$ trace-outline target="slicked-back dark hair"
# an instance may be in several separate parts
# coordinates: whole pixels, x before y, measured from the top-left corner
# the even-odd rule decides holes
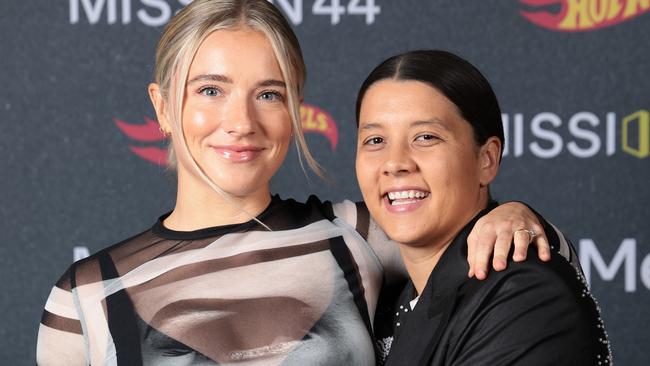
[[[358,93],[356,105],[356,118],[358,127],[361,105],[368,89],[376,82],[387,79],[410,81],[418,81],[428,84],[440,92],[458,108],[460,114],[472,127],[476,143],[481,147],[491,136],[496,136],[501,142],[501,154],[504,146],[504,135],[500,108],[495,93],[487,80],[477,68],[462,58],[447,51],[435,50],[416,50],[391,57],[384,61],[374,69],[364,81]]]

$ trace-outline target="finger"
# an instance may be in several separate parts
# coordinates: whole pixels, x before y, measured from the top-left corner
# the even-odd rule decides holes
[[[551,259],[551,255],[549,242],[541,225],[533,225],[532,228],[537,234],[533,242],[537,249],[539,259],[543,261],[548,261]]]
[[[475,253],[477,242],[477,237],[476,233],[477,229],[477,226],[479,226],[478,221],[477,223],[469,234],[467,243],[468,245],[468,252],[467,259],[469,266],[468,277],[470,278],[474,276],[474,269],[473,265],[475,257]]]
[[[536,237],[534,242],[536,247],[537,247],[539,259],[543,261],[549,261],[551,258],[550,246],[548,240],[545,235],[541,235]]]
[[[508,229],[503,229],[498,232],[494,249],[493,268],[497,271],[501,271],[507,267],[507,259],[510,249],[513,238],[512,231]]]
[[[526,260],[528,247],[530,243],[530,234],[524,230],[518,230],[514,232],[514,243],[515,247],[513,256],[513,260],[517,262]]]
[[[477,279],[481,280],[487,277],[488,268],[491,261],[493,251],[497,236],[495,226],[489,223],[487,223],[482,226],[479,234],[478,241],[475,251],[475,255],[473,267]]]

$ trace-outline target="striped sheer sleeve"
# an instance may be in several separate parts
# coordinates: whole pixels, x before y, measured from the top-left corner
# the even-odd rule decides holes
[[[386,284],[390,285],[394,283],[403,283],[408,276],[405,267],[401,258],[397,244],[388,238],[384,232],[371,217],[365,203],[361,202],[353,202],[347,200],[333,205],[334,213],[337,217],[342,219],[355,228],[356,230],[367,242],[379,259],[383,267]]]
[[[87,365],[84,339],[81,321],[74,299],[71,277],[72,270],[70,268],[61,278],[52,289],[45,305],[39,328],[37,350],[37,365]]]

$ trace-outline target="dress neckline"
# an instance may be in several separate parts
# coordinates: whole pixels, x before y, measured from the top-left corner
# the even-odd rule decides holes
[[[171,210],[165,214],[161,215],[151,229],[154,234],[165,239],[178,240],[193,240],[202,239],[219,236],[236,231],[243,231],[248,230],[256,226],[260,226],[258,222],[252,219],[242,223],[224,225],[208,227],[189,231],[182,231],[170,229],[164,226],[163,221],[171,214]],[[255,218],[263,222],[270,214],[277,207],[284,201],[276,194],[271,197],[271,201],[267,207]]]

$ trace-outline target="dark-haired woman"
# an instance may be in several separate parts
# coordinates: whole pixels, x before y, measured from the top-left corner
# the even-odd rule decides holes
[[[533,259],[523,263],[512,263],[502,272],[491,274],[484,282],[468,278],[466,261],[467,239],[472,225],[494,206],[489,193],[489,184],[496,176],[500,163],[504,138],[498,102],[488,82],[475,67],[453,54],[441,51],[415,51],[390,58],[376,68],[362,85],[357,102],[359,129],[356,168],[361,190],[370,213],[390,238],[397,242],[411,280],[394,306],[377,314],[391,315],[391,325],[383,331],[382,348],[390,351],[385,365],[609,365],[611,361],[607,338],[594,298],[590,294],[581,272],[570,245],[547,229],[554,253],[549,264]],[[529,235],[525,230],[518,235]]]

